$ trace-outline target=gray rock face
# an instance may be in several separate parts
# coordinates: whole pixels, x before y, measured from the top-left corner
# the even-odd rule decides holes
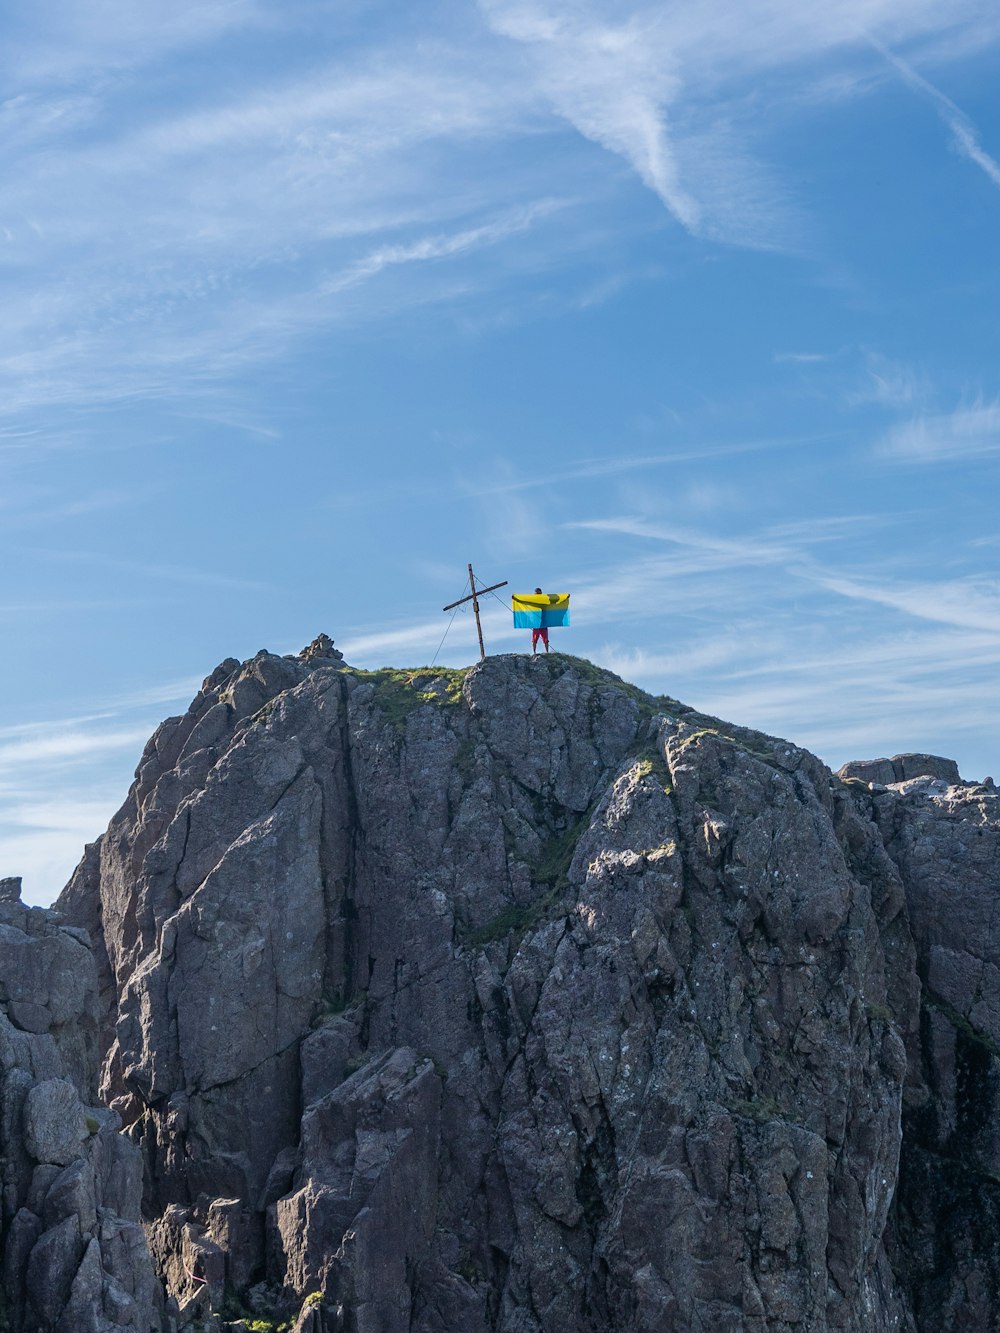
[[[0,903],[18,903],[21,897],[22,885],[22,877],[5,877],[0,879]]]
[[[962,782],[956,762],[940,756],[908,753],[895,756],[891,759],[878,759],[848,762],[838,770],[838,775],[842,780],[855,779],[879,785],[890,785],[925,776],[939,779],[949,784],[957,784]]]
[[[920,1328],[993,1328],[1000,1324],[1000,969],[1000,926],[997,915],[1000,868],[1000,798],[992,785],[925,783],[906,783],[898,795],[880,794],[870,802],[873,816],[906,881],[910,923],[917,948],[922,997],[919,1053],[904,1119],[905,1131],[897,1205],[895,1248],[912,1289],[912,1305]]]
[[[66,1165],[78,1156],[81,1143],[87,1136],[83,1108],[75,1088],[67,1079],[46,1079],[31,1087],[26,1097],[23,1112],[25,1143],[29,1152],[38,1162]]]
[[[94,935],[104,1060],[102,1091],[143,1147],[149,1242],[178,1320],[202,1319],[233,1290],[246,1316],[298,1316],[296,1328],[347,1333],[514,1333],[941,1329],[970,1311],[985,1329],[999,1322],[997,1242],[971,1239],[1000,1143],[992,1093],[1000,1025],[992,908],[998,890],[991,789],[961,786],[951,761],[909,755],[841,771],[889,790],[842,782],[801,749],[649,697],[576,658],[495,657],[466,672],[354,672],[322,635],[299,657],[226,661],[207,680],[186,715],[166,721],[149,743],[127,801],[59,901],[65,916]],[[8,1253],[33,1252],[44,1224],[59,1291],[93,1290],[91,1248],[42,1205],[12,1219]],[[35,1189],[73,1218],[88,1219],[85,1170],[52,1157]],[[974,1125],[968,1178],[949,1204],[936,1184]],[[966,1219],[943,1244],[948,1208]]]
[[[162,1296],[139,1219],[143,1164],[138,1148],[118,1132],[119,1117],[91,1103],[97,1078],[97,974],[84,932],[62,924],[57,914],[22,906],[16,893],[0,901],[0,1171],[2,1178],[3,1309],[8,1329],[43,1333],[109,1333],[121,1329],[160,1330]]]

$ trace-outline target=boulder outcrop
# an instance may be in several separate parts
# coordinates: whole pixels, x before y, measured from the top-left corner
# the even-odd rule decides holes
[[[112,1333],[124,1329],[160,1330],[163,1298],[140,1221],[142,1159],[138,1148],[118,1131],[121,1123],[116,1114],[95,1104],[97,1061],[97,974],[86,933],[63,922],[58,914],[20,904],[18,879],[6,879],[0,899],[0,1174],[2,1178],[3,1274],[3,1327],[35,1333]]]
[[[1000,878],[993,786],[962,784],[951,761],[908,756],[832,773],[797,746],[652,698],[588,663],[561,655],[494,657],[469,670],[357,671],[321,636],[300,656],[226,660],[148,743],[130,795],[99,842],[91,846],[36,943],[53,937],[86,957],[71,983],[53,963],[6,969],[4,1228],[9,1289],[43,1329],[60,1325],[77,1292],[103,1291],[98,1327],[162,1327],[149,1273],[149,1252],[165,1291],[162,1328],[294,1318],[300,1333],[620,1333],[935,1330],[1000,1325],[1000,941],[993,918]],[[79,1139],[74,1097],[93,1103],[95,1055],[102,1065],[97,1131]],[[103,1230],[136,1226],[139,1154],[147,1248],[136,1229],[115,1250]]]
[[[837,776],[844,780],[855,779],[877,785],[892,785],[922,777],[932,777],[947,783],[958,784],[962,782],[957,765],[954,760],[939,756],[920,753],[907,753],[894,756],[890,759],[883,758],[850,762],[839,768]]]

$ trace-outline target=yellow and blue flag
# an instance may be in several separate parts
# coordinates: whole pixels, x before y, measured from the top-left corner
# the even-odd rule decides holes
[[[564,627],[570,625],[569,594],[532,594],[512,594],[512,606],[515,628],[537,629],[541,628]]]

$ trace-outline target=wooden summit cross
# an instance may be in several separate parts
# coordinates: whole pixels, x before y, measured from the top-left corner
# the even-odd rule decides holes
[[[481,655],[481,661],[486,658],[479,612],[478,596],[508,585],[506,580],[489,587],[477,589],[471,561],[468,566],[468,573],[471,593],[442,608],[445,612],[452,610],[468,601],[472,602],[475,617]]]

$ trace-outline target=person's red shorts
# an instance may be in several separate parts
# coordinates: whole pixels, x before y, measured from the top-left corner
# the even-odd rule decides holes
[[[532,630],[532,644],[533,650],[537,645],[540,639],[547,649],[549,645],[548,628],[537,628]]]

